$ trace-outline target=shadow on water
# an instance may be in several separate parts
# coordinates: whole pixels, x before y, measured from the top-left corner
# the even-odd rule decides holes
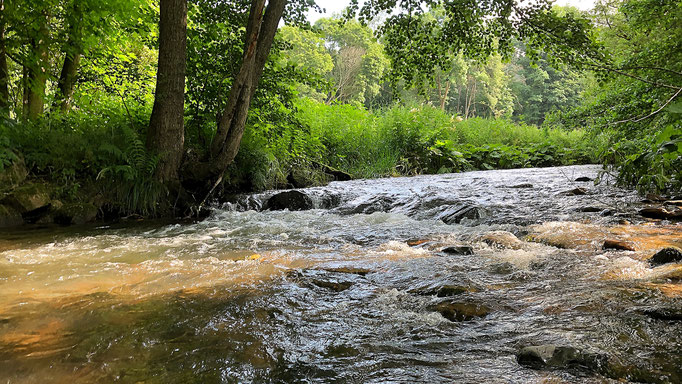
[[[577,176],[595,177],[598,167],[569,167],[534,170],[500,171],[341,183],[305,191],[317,208],[298,212],[247,210],[261,207],[273,193],[248,196],[216,211],[206,220],[190,223],[157,223],[109,228],[49,229],[0,237],[0,380],[8,382],[281,382],[406,383],[425,382],[678,382],[682,380],[682,263],[651,266],[647,260],[661,246],[681,245],[682,229],[679,224],[638,220],[636,196],[614,187],[585,184],[588,195],[566,195]],[[573,364],[537,369],[518,364],[516,356],[522,347],[551,344],[606,357],[604,365]],[[480,212],[447,225],[443,214],[465,206]],[[602,249],[606,238],[629,242],[635,251]],[[325,196],[335,196],[331,205],[324,203]],[[600,204],[601,210],[580,208]]]

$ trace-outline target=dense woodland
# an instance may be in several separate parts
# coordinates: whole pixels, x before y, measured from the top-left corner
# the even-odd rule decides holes
[[[0,0],[0,168],[6,170],[21,162],[29,171],[29,182],[44,182],[63,201],[96,201],[110,214],[186,215],[227,193],[314,185],[341,179],[604,162],[624,183],[645,192],[678,193],[682,187],[682,23],[682,0],[600,0],[591,12],[556,6],[545,0],[519,3],[509,0],[447,2],[432,0],[408,2],[380,1],[360,6],[353,0],[345,14],[308,23],[305,12],[316,7],[311,0],[115,0]],[[2,190],[17,187],[6,182]]]

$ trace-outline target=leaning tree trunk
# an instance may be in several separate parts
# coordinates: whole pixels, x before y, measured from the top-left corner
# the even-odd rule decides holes
[[[0,116],[9,116],[9,75],[6,52],[5,37],[4,5],[4,0],[0,0]]]
[[[159,38],[159,48],[157,80],[154,103],[146,142],[148,150],[160,154],[160,159],[155,172],[155,179],[165,183],[175,183],[178,179],[178,172],[184,149],[184,101],[186,58],[187,0],[161,0],[160,7]]]
[[[252,0],[246,34],[243,62],[230,90],[226,106],[218,122],[218,128],[211,145],[211,161],[209,165],[209,183],[219,180],[238,153],[245,126],[250,104],[266,63],[277,29],[285,8],[287,0],[270,0],[265,8],[265,0]]]

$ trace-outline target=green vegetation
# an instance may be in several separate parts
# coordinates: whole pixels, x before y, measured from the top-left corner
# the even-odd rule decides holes
[[[183,215],[222,193],[322,184],[333,179],[336,170],[358,178],[603,162],[617,171],[622,182],[645,191],[674,192],[682,189],[682,91],[682,3],[678,0],[603,0],[590,12],[552,6],[543,0],[523,5],[507,0],[486,0],[469,7],[438,1],[413,2],[386,18],[391,1],[361,7],[351,1],[351,18],[324,18],[311,25],[304,19],[310,1],[160,0],[161,7],[150,1],[0,0],[0,171],[24,160],[31,179],[50,183],[52,198],[70,202],[98,201],[110,214]],[[246,28],[253,6],[263,5],[259,36]],[[0,192],[7,192],[16,186],[3,185]]]

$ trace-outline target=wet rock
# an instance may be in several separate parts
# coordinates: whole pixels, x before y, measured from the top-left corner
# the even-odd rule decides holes
[[[528,346],[521,349],[517,354],[517,362],[522,365],[535,369],[554,368],[564,369],[567,368],[587,368],[593,370],[601,370],[607,366],[608,360],[605,355],[588,353],[581,352],[575,348],[568,346],[543,345],[537,346]]]
[[[486,234],[481,237],[480,240],[493,247],[507,249],[520,249],[522,246],[522,242],[513,234],[509,232],[505,231],[494,231]]]
[[[281,192],[270,197],[263,207],[264,210],[283,210],[287,209],[290,211],[295,211],[308,210],[313,208],[313,203],[311,198],[304,193],[296,190],[292,190],[290,191]]]
[[[671,200],[667,201],[663,204],[676,206],[678,207],[682,207],[682,200]]]
[[[584,177],[579,177],[574,180],[577,182],[589,182],[593,181],[593,179],[589,177],[585,177],[583,176]]]
[[[90,203],[73,203],[69,204],[65,204],[54,213],[54,222],[61,225],[70,225],[74,224],[79,225],[95,221],[99,210],[96,206]]]
[[[377,212],[389,212],[396,204],[396,198],[391,196],[379,195],[352,208],[346,211],[345,213],[350,214],[369,214]]]
[[[406,244],[412,247],[420,246],[426,244],[430,242],[429,240],[425,239],[414,239],[406,241]]]
[[[502,262],[504,263],[497,263],[490,265],[489,269],[491,273],[503,275],[507,275],[513,273],[516,269],[516,268],[512,263],[506,262]]]
[[[664,220],[682,220],[682,210],[678,209],[668,210],[662,207],[648,207],[640,210],[639,213],[642,216],[646,218]]]
[[[667,321],[682,321],[682,308],[673,308],[658,307],[647,309],[642,311],[643,314],[653,319]]]
[[[341,267],[337,268],[325,268],[322,270],[329,272],[339,273],[352,274],[362,276],[368,275],[366,274],[373,272],[372,270],[360,268],[348,267]]]
[[[474,251],[473,247],[466,245],[459,245],[457,246],[451,246],[441,249],[441,252],[452,255],[473,255]]]
[[[8,227],[17,226],[23,224],[23,219],[20,213],[13,208],[8,206],[0,205],[0,228],[4,228]]]
[[[448,225],[453,224],[457,224],[461,223],[465,219],[470,219],[472,220],[481,218],[481,213],[477,207],[455,207],[445,211],[440,217],[441,220]]]
[[[579,187],[574,189],[563,192],[560,194],[567,196],[579,196],[586,195],[588,194],[588,190],[585,188]]]
[[[635,251],[634,245],[630,242],[619,240],[608,239],[604,241],[602,249],[607,250],[616,250],[631,251]]]
[[[6,167],[0,171],[0,189],[8,188],[12,188],[16,186],[21,184],[27,178],[28,172],[23,159],[18,155],[17,158],[11,165]]]
[[[589,213],[594,213],[603,211],[604,209],[603,207],[591,206],[586,206],[588,207],[583,207],[578,209],[578,212]]]
[[[343,281],[331,281],[314,279],[310,282],[319,287],[329,289],[336,292],[341,292],[350,288],[353,284],[353,282]]]
[[[514,186],[510,186],[507,188],[518,189],[527,189],[534,188],[533,184],[527,183],[521,183],[523,184],[512,185]]]
[[[475,320],[474,319],[486,317],[491,311],[491,309],[485,305],[477,303],[470,303],[466,302],[462,303],[443,302],[434,306],[433,309],[441,314],[445,318],[454,322]]]
[[[650,264],[655,266],[670,263],[682,262],[682,249],[675,247],[668,247],[659,251],[650,258],[649,261]]]
[[[472,292],[476,292],[480,291],[476,288],[471,286],[457,285],[440,285],[442,286],[430,287],[423,289],[417,290],[417,294],[424,295],[442,297],[448,297],[457,296],[465,293]]]
[[[50,197],[46,187],[44,185],[36,183],[32,183],[16,188],[1,201],[5,205],[11,206],[22,214],[38,210],[49,206],[50,202]]]

